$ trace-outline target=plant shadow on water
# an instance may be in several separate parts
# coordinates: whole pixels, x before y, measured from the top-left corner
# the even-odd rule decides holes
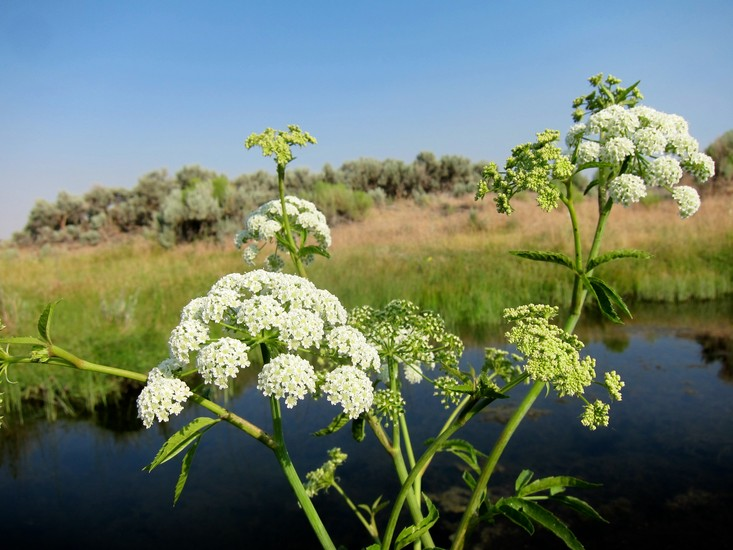
[[[611,523],[603,524],[562,514],[588,549],[625,548],[685,548],[694,544],[727,548],[727,520],[733,501],[733,392],[730,300],[716,305],[700,306],[670,305],[621,327],[593,326],[592,320],[578,331],[602,370],[616,369],[626,382],[623,401],[613,406],[610,427],[591,432],[579,425],[580,403],[556,398],[553,392],[538,402],[527,423],[514,436],[489,487],[494,497],[510,493],[517,474],[526,467],[541,477],[566,473],[604,486],[575,493],[592,503]],[[207,544],[249,548],[315,548],[319,546],[269,451],[226,426],[213,430],[202,442],[181,500],[172,508],[173,491],[179,471],[177,459],[149,474],[142,471],[166,437],[202,411],[191,407],[171,424],[144,431],[135,416],[134,392],[123,401],[88,418],[66,419],[53,423],[32,419],[3,431],[0,440],[0,490],[5,497],[0,508],[5,524],[2,548],[10,549],[49,545],[59,548],[192,548]],[[347,428],[324,439],[307,435],[326,425],[337,410],[325,402],[304,402],[284,412],[286,439],[301,476],[326,460],[326,450],[339,445],[350,457],[339,471],[341,483],[355,502],[373,502],[378,495],[393,495],[398,487],[384,451],[369,434],[363,443],[354,442]],[[450,455],[438,455],[424,485],[451,529],[468,497],[460,481],[460,464]],[[540,529],[531,537],[505,520],[474,534],[473,548],[564,548],[558,540]],[[368,537],[334,491],[314,500],[337,543],[355,549],[369,544]],[[265,428],[270,420],[268,404],[254,389],[254,370],[233,392],[228,407]],[[425,437],[442,409],[426,384],[408,387],[416,442]],[[480,422],[468,425],[458,436],[479,443],[495,438],[507,416],[505,403],[486,409]],[[480,367],[483,348],[468,348],[463,361]],[[444,533],[436,533],[436,544],[449,545]]]

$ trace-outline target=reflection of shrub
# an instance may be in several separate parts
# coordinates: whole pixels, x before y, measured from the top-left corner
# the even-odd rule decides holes
[[[337,219],[361,220],[365,217],[366,213],[373,204],[373,198],[365,192],[351,189],[342,183],[332,184],[320,181],[314,185],[310,199],[327,218],[331,222]]]

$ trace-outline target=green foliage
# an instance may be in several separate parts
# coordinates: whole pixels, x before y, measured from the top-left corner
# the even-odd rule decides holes
[[[531,535],[535,530],[535,523],[549,530],[564,542],[572,550],[582,550],[583,546],[567,525],[554,514],[538,502],[545,501],[558,503],[595,520],[606,521],[589,505],[584,501],[564,494],[567,488],[589,488],[598,487],[598,484],[589,483],[569,476],[554,476],[532,481],[533,472],[524,469],[519,475],[515,483],[515,496],[500,498],[496,503],[488,505],[488,511],[481,518],[491,522],[496,515],[503,515],[526,531]]]
[[[331,184],[324,181],[320,181],[315,184],[311,193],[304,196],[317,205],[319,210],[324,213],[330,224],[342,219],[355,221],[362,220],[374,202],[371,196],[363,191],[355,190],[342,183]]]
[[[707,184],[700,187],[702,191],[709,189],[714,192],[729,192],[733,191],[733,130],[729,130],[717,139],[704,151],[714,160],[716,168],[716,173],[713,179]]]

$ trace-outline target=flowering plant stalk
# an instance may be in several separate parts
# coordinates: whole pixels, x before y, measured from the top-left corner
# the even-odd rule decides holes
[[[683,119],[637,105],[641,97],[636,84],[624,89],[615,77],[592,76],[593,92],[574,101],[574,126],[567,132],[565,152],[557,144],[560,133],[549,129],[537,135],[537,142],[515,147],[502,172],[493,162],[485,168],[476,199],[494,192],[498,212],[511,215],[513,197],[525,191],[535,193],[539,207],[548,211],[563,205],[569,214],[573,247],[572,257],[556,251],[513,250],[518,257],[561,265],[572,273],[573,295],[562,328],[551,321],[561,313],[558,307],[534,303],[506,309],[507,341],[516,347],[516,353],[489,348],[480,371],[459,367],[463,342],[448,330],[440,315],[398,298],[381,308],[364,306],[347,313],[336,296],[308,281],[305,265],[317,256],[328,258],[331,236],[324,217],[313,203],[285,194],[285,169],[294,157],[291,148],[317,142],[311,135],[292,124],[287,131],[266,130],[245,140],[246,148],[259,147],[277,163],[279,197],[250,214],[235,241],[247,265],[254,266],[260,251],[272,243],[276,249],[265,261],[265,268],[224,275],[204,294],[187,304],[169,338],[169,356],[146,375],[86,361],[55,344],[50,334],[56,303],[46,307],[38,322],[39,337],[0,338],[0,374],[6,375],[12,365],[28,363],[72,368],[126,378],[145,384],[137,400],[139,417],[146,428],[180,413],[189,400],[214,414],[194,419],[169,438],[146,469],[152,470],[185,451],[173,503],[181,497],[199,441],[222,420],[268,447],[273,453],[323,548],[336,548],[315,506],[319,493],[334,488],[374,542],[368,549],[435,548],[434,531],[440,513],[423,490],[424,475],[438,452],[452,453],[467,466],[462,479],[472,493],[450,544],[460,550],[479,521],[493,522],[502,515],[532,533],[538,524],[550,530],[571,548],[583,548],[570,529],[543,505],[546,500],[559,503],[596,519],[603,520],[585,501],[565,494],[567,489],[593,487],[590,483],[564,475],[537,479],[526,469],[517,478],[514,495],[492,500],[487,487],[504,450],[540,393],[551,388],[560,396],[575,396],[584,405],[579,422],[592,430],[609,425],[609,404],[588,394],[594,383],[613,401],[620,401],[623,382],[614,370],[597,377],[595,359],[580,354],[584,344],[573,334],[589,295],[608,319],[617,322],[630,313],[621,296],[595,272],[599,266],[618,259],[650,257],[643,251],[623,249],[601,253],[601,242],[613,205],[638,203],[650,189],[670,191],[683,219],[695,214],[700,201],[693,187],[678,185],[684,170],[703,181],[713,174],[712,160],[700,152]],[[287,449],[281,403],[292,409],[307,399],[324,399],[337,407],[333,421],[315,435],[325,437],[349,424],[357,441],[365,438],[367,426],[387,453],[401,487],[391,501],[378,494],[371,504],[356,504],[348,495],[347,485],[335,473],[348,457],[338,448],[331,449],[324,465],[300,478]],[[271,434],[209,399],[207,385],[223,389],[244,369],[259,368],[256,387],[269,402],[272,422]],[[525,383],[532,384],[493,445],[486,453],[454,435],[493,401],[510,399],[514,389]],[[423,448],[414,445],[409,424],[409,405],[403,395],[405,384],[430,383],[449,412]],[[597,195],[598,219],[587,254],[574,208],[580,192]],[[576,174],[592,170],[594,177],[582,190],[576,189]],[[296,275],[283,273],[282,251],[290,258]],[[411,521],[397,531],[405,505]],[[390,509],[386,522],[376,520],[379,512]]]

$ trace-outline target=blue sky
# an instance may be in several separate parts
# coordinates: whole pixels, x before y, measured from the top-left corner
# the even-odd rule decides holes
[[[628,84],[640,79],[646,105],[687,117],[691,132],[704,147],[733,126],[733,50],[730,39],[733,5],[729,0],[580,2],[546,1],[348,1],[149,1],[0,0],[0,239],[23,227],[35,199],[54,200],[61,190],[81,195],[95,185],[133,187],[141,175],[163,167],[173,174],[185,165],[198,165],[234,177],[263,168],[274,171],[274,162],[242,147],[249,133],[294,123],[313,134],[320,143],[302,150],[293,165],[319,169],[363,157],[401,159],[410,163],[421,150],[502,162],[512,147],[548,127],[565,131],[570,125],[571,100],[589,90],[586,77],[599,72],[612,73]]]

